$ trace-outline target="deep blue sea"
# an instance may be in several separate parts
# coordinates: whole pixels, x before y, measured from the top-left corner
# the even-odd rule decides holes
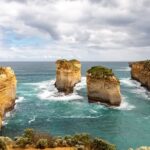
[[[137,82],[130,79],[130,69],[127,62],[82,62],[82,79],[81,83],[77,84],[73,94],[66,96],[62,93],[58,93],[54,86],[55,78],[55,62],[0,62],[0,66],[11,66],[15,71],[18,80],[17,97],[15,108],[9,113],[7,113],[4,122],[4,126],[0,134],[12,137],[20,135],[25,128],[33,128],[44,132],[48,132],[53,135],[67,135],[82,132],[87,132],[94,136],[99,136],[117,145],[118,150],[126,150],[130,147],[136,147],[144,145],[150,146],[150,93]],[[95,65],[102,65],[113,69],[114,72],[120,80],[121,84],[122,102],[121,107],[111,107],[111,108],[95,103],[88,103],[86,88],[86,70]]]

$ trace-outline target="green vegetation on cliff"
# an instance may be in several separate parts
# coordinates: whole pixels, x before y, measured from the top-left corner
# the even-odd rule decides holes
[[[92,67],[87,71],[88,75],[89,73],[91,77],[96,78],[108,78],[106,77],[114,76],[114,72],[113,74],[112,69],[107,68],[102,66],[95,66],[93,67]]]

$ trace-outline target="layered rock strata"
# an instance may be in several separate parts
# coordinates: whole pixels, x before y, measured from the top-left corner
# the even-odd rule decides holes
[[[99,102],[113,106],[119,106],[121,102],[120,86],[120,82],[119,81],[115,76],[111,69],[106,68],[101,66],[97,66],[93,67],[87,71],[87,81],[86,79],[87,84],[87,88],[88,98],[90,102]]]
[[[129,63],[129,65],[131,68],[131,78],[140,82],[142,86],[145,86],[149,91],[150,89],[150,60],[145,60],[147,61],[141,61]]]
[[[72,93],[75,85],[79,82],[80,82],[81,78],[81,65],[79,61],[77,60],[72,60],[68,61],[63,59],[64,60],[60,60],[56,61],[56,80],[55,85],[59,92],[64,92],[66,94]]]
[[[13,70],[9,67],[0,67],[0,127],[2,126],[2,122],[5,112],[9,111],[10,110],[14,107],[16,96],[16,86],[17,82],[16,77]]]

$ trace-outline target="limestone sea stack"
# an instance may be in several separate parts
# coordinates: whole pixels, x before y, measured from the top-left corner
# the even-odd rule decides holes
[[[59,92],[64,92],[66,94],[72,93],[75,85],[79,82],[81,81],[81,63],[77,60],[72,60],[68,61],[64,59],[60,60],[57,60],[56,63],[56,80],[55,85]]]
[[[142,86],[145,86],[149,91],[150,89],[150,60],[145,60],[147,61],[140,61],[129,63],[129,65],[131,68],[131,78],[140,82]]]
[[[15,103],[16,95],[16,88],[17,82],[16,77],[13,70],[9,67],[0,67],[0,129],[2,125],[3,116],[4,118],[5,112],[6,112],[10,110],[14,107]]]
[[[112,69],[109,69],[102,66],[96,66],[94,67],[93,67],[87,71],[87,88],[88,98],[90,102],[99,102],[110,105],[111,106],[119,106],[121,102],[120,85],[120,83],[118,79],[117,79],[112,71]]]

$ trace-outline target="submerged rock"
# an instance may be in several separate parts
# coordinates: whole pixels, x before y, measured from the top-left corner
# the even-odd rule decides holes
[[[120,86],[120,82],[119,81],[115,76],[111,69],[106,68],[101,66],[97,66],[93,67],[87,71],[87,86],[88,98],[90,102],[101,102],[110,105],[115,106],[119,106],[121,102]]]
[[[140,82],[142,86],[145,86],[149,91],[150,89],[150,60],[145,60],[147,61],[140,61],[129,63],[129,65],[131,68],[131,75],[132,79],[136,80]]]
[[[15,103],[16,95],[16,86],[17,82],[16,77],[13,70],[9,67],[0,67],[0,128],[2,125],[2,120],[5,113],[6,112],[10,110],[14,107]]]
[[[64,60],[60,60],[56,61],[56,80],[55,85],[59,92],[64,92],[66,94],[72,93],[73,91],[74,86],[79,82],[80,82],[81,78],[81,65],[79,61],[77,60],[72,60],[68,61],[63,59]]]

